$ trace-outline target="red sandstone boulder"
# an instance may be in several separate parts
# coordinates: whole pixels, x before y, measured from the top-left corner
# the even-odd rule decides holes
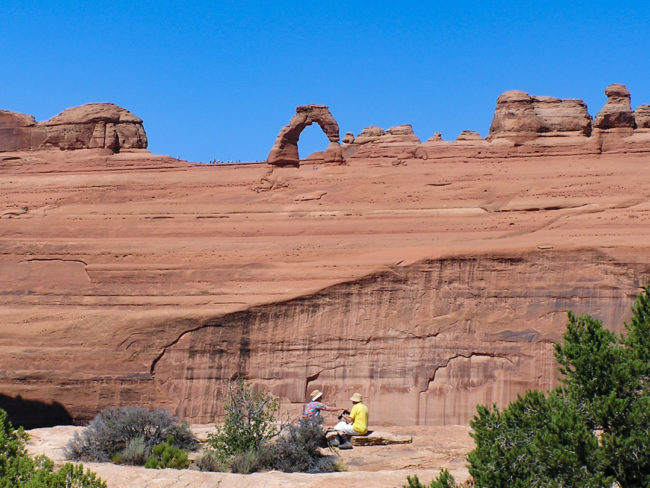
[[[342,140],[342,143],[345,144],[351,144],[355,142],[355,138],[353,133],[349,132],[347,132]]]
[[[17,151],[29,149],[35,144],[37,145],[45,138],[45,131],[37,128],[36,121],[33,116],[26,114],[4,110],[0,110],[0,152],[7,151]]]
[[[117,152],[121,149],[142,149],[147,147],[147,138],[142,124],[142,120],[127,110],[110,103],[92,103],[68,109],[47,121],[40,124],[47,128],[47,136],[41,145],[45,147],[57,147],[61,149],[107,148]]]
[[[354,143],[357,144],[366,144],[377,140],[386,133],[385,131],[379,127],[375,126],[371,126],[364,128],[362,132],[355,138]]]
[[[478,132],[469,130],[464,130],[457,136],[456,141],[479,141],[483,142],[484,140],[480,135]]]
[[[640,105],[635,111],[634,113],[636,125],[637,128],[650,128],[650,105]]]
[[[433,143],[442,142],[443,140],[441,135],[440,132],[435,132],[433,136],[431,137],[426,141],[424,142]]]
[[[391,144],[395,143],[404,144],[404,143],[411,144],[419,144],[420,142],[419,138],[414,133],[411,124],[404,124],[388,128],[385,134],[376,141],[381,144]]]
[[[120,149],[145,149],[147,145],[147,137],[141,120],[129,111],[110,103],[92,103],[68,109],[47,121],[38,123],[29,115],[6,111],[0,111],[0,151],[36,150],[41,149],[56,148],[64,150],[99,148],[108,148],[118,153]]]
[[[330,112],[328,107],[324,105],[310,104],[312,105],[297,106],[296,113],[291,119],[288,125],[283,127],[277,137],[267,159],[267,163],[278,165],[299,165],[298,142],[300,135],[304,128],[316,122],[321,127],[331,144],[325,152],[331,155],[335,153],[342,158],[342,152],[337,152],[332,146],[332,142],[338,146],[340,137],[338,124]]]
[[[520,90],[513,90],[504,93],[498,97],[493,120],[487,140],[502,139],[508,139],[519,143],[534,139],[542,135],[579,135],[588,136],[591,132],[591,117],[588,113],[586,105],[582,100],[572,99],[562,99],[544,96],[540,97],[532,96]]]
[[[596,117],[594,121],[594,127],[601,129],[624,128],[635,128],[635,116],[631,109],[630,98],[630,94],[624,84],[613,84],[608,86],[605,90],[608,100]]]

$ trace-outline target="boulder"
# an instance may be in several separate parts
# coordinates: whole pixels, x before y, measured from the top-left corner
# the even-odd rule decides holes
[[[508,139],[518,143],[534,139],[542,135],[577,135],[588,136],[591,132],[591,118],[587,111],[586,105],[582,100],[574,99],[562,99],[544,96],[538,97],[530,95],[520,90],[510,90],[498,97],[493,119],[487,140],[502,139]]]
[[[631,109],[630,94],[624,84],[613,84],[608,86],[605,90],[608,100],[596,117],[594,121],[594,127],[603,130],[618,128],[635,128],[635,116]]]
[[[543,96],[534,98],[533,105],[535,113],[540,123],[539,132],[556,134],[561,133],[573,133],[588,136],[591,134],[591,116],[588,114],[587,107],[584,101],[577,99],[561,99],[553,97]]]
[[[426,141],[425,142],[433,143],[442,142],[443,140],[440,132],[435,132],[433,136],[431,137]]]
[[[147,137],[141,120],[129,111],[110,103],[92,103],[68,109],[47,121],[37,123],[33,116],[0,110],[0,151],[34,150],[56,148],[63,150],[101,148],[108,148],[118,153],[120,149],[145,149],[147,145]]]
[[[351,436],[350,440],[353,446],[380,446],[400,444],[409,444],[413,442],[413,437],[409,435],[400,435],[385,431],[370,431],[366,436]],[[337,437],[336,432],[328,432],[326,436],[329,441]]]
[[[342,143],[345,144],[351,144],[355,142],[355,138],[353,133],[349,132],[347,132],[342,140]]]
[[[357,144],[364,144],[375,141],[385,134],[384,130],[377,126],[370,126],[363,129],[361,133],[355,138],[354,143]]]
[[[377,143],[384,144],[420,144],[420,140],[414,133],[411,124],[405,124],[392,127],[386,130],[385,134],[376,140]]]
[[[299,160],[298,147],[297,145],[300,135],[304,128],[316,122],[321,128],[331,143],[335,143],[338,147],[340,138],[338,124],[330,112],[328,107],[324,105],[312,104],[296,107],[296,113],[291,119],[288,125],[283,127],[277,137],[267,159],[267,163],[278,165],[288,165],[299,166]],[[331,144],[329,149],[325,150],[330,152]]]
[[[464,130],[457,136],[456,141],[482,141],[484,140],[481,136],[477,131],[465,130]]]
[[[33,116],[26,114],[4,110],[0,110],[0,152],[9,151],[18,151],[31,149],[33,145],[38,145],[45,136],[45,130],[37,128],[37,123]]]
[[[634,113],[636,125],[637,128],[650,128],[650,105],[641,105],[636,109]]]
[[[56,147],[62,149],[107,148],[117,152],[121,149],[143,149],[147,147],[147,138],[142,124],[142,120],[127,110],[110,103],[92,103],[68,109],[46,121],[41,123],[47,130],[47,136],[41,145],[45,147]]]

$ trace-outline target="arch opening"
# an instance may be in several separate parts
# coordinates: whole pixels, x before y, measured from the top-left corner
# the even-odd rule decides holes
[[[316,123],[305,127],[299,135],[298,145],[299,159],[303,160],[313,158],[326,151],[329,146],[330,142],[321,127]]]

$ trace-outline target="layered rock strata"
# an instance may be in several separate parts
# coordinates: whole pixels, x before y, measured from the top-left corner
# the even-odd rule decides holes
[[[267,158],[267,162],[274,165],[281,165],[298,166],[300,160],[298,150],[298,140],[304,128],[314,123],[318,123],[330,142],[329,146],[322,154],[324,161],[339,163],[343,162],[343,156],[339,142],[340,137],[338,124],[330,112],[328,106],[314,104],[296,107],[296,113],[287,125],[281,129]]]
[[[141,152],[98,155],[89,151],[42,151],[0,154],[0,366],[0,399],[67,413],[74,422],[83,422],[108,405],[138,405],[168,408],[188,419],[202,423],[222,415],[226,383],[237,374],[279,396],[283,413],[296,417],[308,392],[315,388],[325,391],[330,402],[344,408],[355,390],[367,397],[373,428],[385,424],[455,424],[469,421],[477,403],[504,405],[528,388],[546,389],[557,384],[552,345],[564,331],[567,310],[592,314],[619,331],[636,293],[650,281],[649,240],[650,143],[643,150],[560,156],[541,146],[534,157],[518,154],[513,146],[502,146],[499,156],[465,157],[471,151],[484,151],[489,143],[473,146],[441,141],[431,146],[448,154],[434,161],[410,157],[400,161],[356,158],[351,165],[272,167],[266,164],[192,165]]]
[[[50,148],[65,150],[105,148],[117,153],[121,149],[147,149],[147,139],[142,120],[127,110],[110,103],[92,103],[68,109],[46,121],[38,123],[32,116],[8,111],[0,111],[0,152],[41,150]]]
[[[533,156],[550,153],[567,155],[596,154],[615,151],[643,151],[650,139],[650,110],[648,105],[641,105],[632,113],[629,92],[624,85],[614,84],[606,88],[607,102],[593,123],[585,103],[578,99],[563,99],[546,96],[534,96],[519,90],[507,91],[498,97],[488,136],[484,139],[475,131],[464,131],[453,141],[443,141],[439,133],[421,144],[414,134],[405,132],[396,137],[376,126],[366,128],[344,148],[345,157],[351,160],[358,158],[392,159],[397,162],[410,157],[433,160],[461,155],[481,158],[492,157]],[[397,126],[395,130],[402,131],[404,126]]]
[[[493,120],[489,130],[488,140],[503,138],[519,143],[534,139],[541,136],[574,135],[589,136],[591,132],[591,118],[583,101],[572,99],[562,99],[551,97],[536,97],[519,90],[511,90],[498,97]]]

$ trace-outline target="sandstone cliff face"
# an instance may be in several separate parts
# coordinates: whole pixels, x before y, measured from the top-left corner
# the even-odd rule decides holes
[[[559,155],[542,146],[534,156],[504,145],[492,156],[485,141],[463,146],[442,141],[432,144],[435,159],[356,158],[351,165],[280,167],[258,164],[213,166],[188,164],[145,153],[127,152],[98,157],[83,151],[42,151],[0,154],[0,294],[0,399],[18,397],[64,408],[75,421],[84,421],[108,405],[165,406],[191,420],[205,422],[222,413],[224,384],[237,373],[279,395],[284,412],[297,414],[310,387],[324,390],[331,402],[345,407],[352,392],[359,389],[368,399],[372,425],[464,423],[472,416],[477,402],[504,404],[526,388],[548,388],[556,383],[551,344],[562,334],[567,310],[593,314],[612,327],[620,326],[637,291],[650,281],[648,231],[650,227],[648,146],[638,142],[634,150]]]
[[[147,149],[147,138],[141,120],[127,110],[110,103],[92,103],[68,109],[47,121],[37,123],[32,116],[6,111],[0,111],[0,151],[24,151],[54,148],[64,150],[106,148],[116,152],[122,149]]]

